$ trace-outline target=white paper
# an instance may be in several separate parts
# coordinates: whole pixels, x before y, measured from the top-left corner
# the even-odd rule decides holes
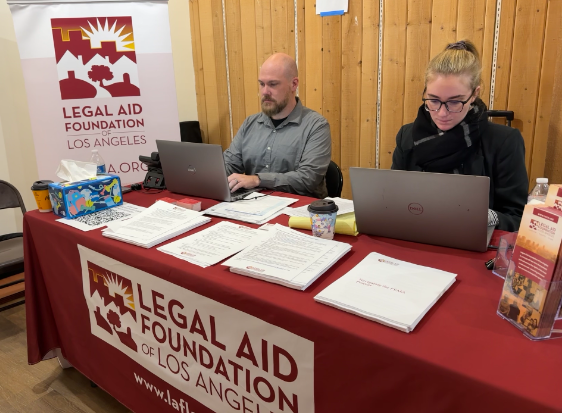
[[[230,219],[252,223],[260,225],[280,215],[285,207],[297,201],[299,199],[292,198],[280,197],[268,195],[264,196],[258,193],[253,193],[242,201],[220,203],[202,212],[207,215],[212,215]],[[247,199],[255,199],[248,202]]]
[[[372,252],[350,271],[319,293],[314,299],[318,301],[408,332],[412,330],[426,313],[455,280],[456,274],[451,273],[402,261]]]
[[[166,253],[200,266],[205,267],[213,265],[234,254],[244,249],[258,237],[266,232],[252,228],[224,221],[197,233],[158,248],[159,251]]]
[[[316,0],[316,14],[318,14],[330,12],[343,10],[344,12],[348,12],[348,0]]]
[[[142,240],[138,238],[116,234],[109,226],[101,232],[103,236],[127,243],[145,248],[149,248],[182,234],[211,221],[211,218],[200,216],[189,221],[185,224],[154,236],[153,238]],[[111,225],[119,228],[123,226],[123,222],[116,222]]]
[[[330,198],[328,197],[324,199],[333,200],[338,207],[337,215],[340,215],[352,212],[354,212],[354,206],[353,201],[341,198]],[[288,216],[303,217],[310,217],[310,214],[307,208],[310,205],[306,205],[296,208],[292,208],[288,207],[284,208],[282,212]]]
[[[147,208],[127,203],[123,203],[122,205],[106,209],[96,212],[71,219],[63,218],[56,221],[73,227],[83,231],[88,231],[104,227],[105,226],[112,222],[120,222],[130,218],[145,210]]]
[[[150,239],[174,229],[185,225],[190,221],[201,216],[202,213],[176,206],[163,201],[158,201],[140,214],[123,223],[123,225],[116,229],[114,225],[109,226],[116,235],[135,238],[135,239],[144,240]]]
[[[282,226],[277,226],[276,230],[264,231],[264,238],[258,240],[236,256],[226,261],[222,265],[238,268],[247,269],[260,274],[288,281],[292,280],[300,273],[332,249],[333,244],[327,240],[309,236]]]
[[[97,167],[96,163],[90,162],[85,162],[66,159],[61,160],[56,172],[57,177],[58,177],[63,181],[74,182],[97,177]]]

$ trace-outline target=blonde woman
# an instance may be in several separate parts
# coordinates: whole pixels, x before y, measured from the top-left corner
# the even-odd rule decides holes
[[[477,50],[470,41],[466,40],[450,44],[439,54],[431,60],[426,70],[423,102],[413,123],[402,126],[396,138],[396,148],[393,154],[392,169],[484,176],[490,177],[490,190],[488,224],[505,231],[517,231],[527,198],[528,178],[526,173],[524,140],[517,129],[489,122],[486,114],[487,108],[479,97],[481,80],[481,64]]]

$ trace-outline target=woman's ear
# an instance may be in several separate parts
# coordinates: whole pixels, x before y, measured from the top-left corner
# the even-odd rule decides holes
[[[481,86],[477,86],[477,87],[474,92],[473,95],[473,101],[477,98],[475,97],[479,97]]]

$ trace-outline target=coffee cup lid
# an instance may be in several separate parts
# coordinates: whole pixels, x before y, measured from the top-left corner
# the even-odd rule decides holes
[[[330,213],[337,212],[339,208],[338,207],[333,200],[329,200],[323,199],[325,200],[318,200],[311,203],[308,207],[308,211],[314,213]]]
[[[39,181],[35,181],[32,186],[31,189],[34,190],[43,190],[48,189],[48,184],[54,182],[50,180],[41,180]]]

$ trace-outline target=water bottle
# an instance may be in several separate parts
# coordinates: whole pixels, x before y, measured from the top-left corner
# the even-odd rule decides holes
[[[538,202],[545,203],[549,187],[548,182],[548,178],[536,178],[536,185],[530,193],[528,197],[528,204],[533,200],[540,201]]]
[[[96,163],[97,167],[97,174],[104,174],[106,173],[106,169],[105,162],[103,159],[99,154],[97,149],[93,149],[90,161]]]

